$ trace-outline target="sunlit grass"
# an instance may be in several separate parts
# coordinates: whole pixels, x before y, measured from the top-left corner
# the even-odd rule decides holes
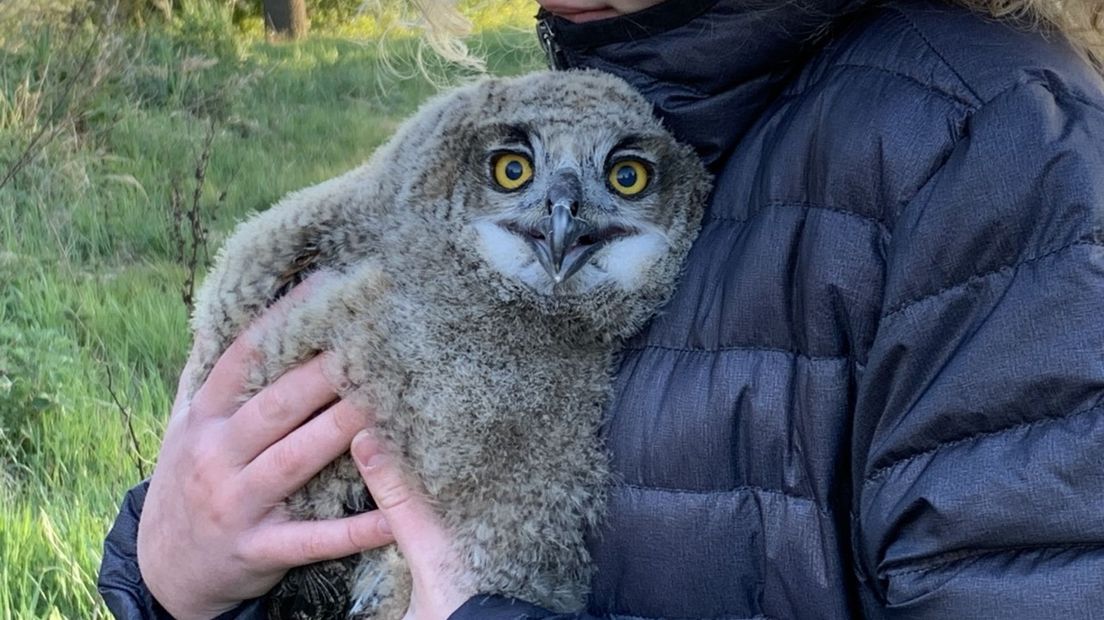
[[[323,33],[300,43],[279,45],[236,34],[223,22],[114,36],[101,80],[37,156],[0,191],[0,618],[97,618],[106,615],[93,587],[104,537],[124,492],[150,470],[189,342],[180,286],[185,274],[176,257],[167,206],[174,183],[190,198],[197,157],[208,131],[214,131],[202,200],[204,216],[211,228],[209,251],[213,253],[233,224],[292,190],[332,177],[363,161],[435,87],[408,70],[414,45],[408,37],[391,39],[387,53],[411,79],[401,79],[378,62],[379,47],[360,32],[358,42]],[[59,83],[43,77],[44,62],[65,60],[52,52],[61,42],[47,37],[0,51],[0,174],[50,116],[32,100],[53,101]],[[486,30],[475,41],[494,73],[516,73],[541,65],[533,37],[525,32]],[[69,50],[70,69],[81,48]],[[130,439],[127,414],[138,442]],[[484,26],[500,23],[487,16]]]

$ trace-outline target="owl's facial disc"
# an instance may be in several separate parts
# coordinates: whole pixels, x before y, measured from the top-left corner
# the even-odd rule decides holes
[[[630,230],[618,226],[597,227],[573,215],[569,207],[560,202],[553,205],[551,214],[542,218],[535,227],[523,228],[512,223],[505,224],[506,229],[521,237],[529,246],[540,264],[555,284],[559,285],[575,274],[590,261],[596,252],[612,240],[632,234]]]
[[[484,166],[488,188],[471,207],[475,248],[495,271],[544,295],[567,296],[587,295],[605,286],[631,292],[644,282],[650,270],[670,248],[662,215],[665,211],[657,171],[659,156],[648,138],[624,138],[612,133],[597,132],[588,139],[558,130],[550,136],[510,128],[497,131],[473,153],[473,168]]]
[[[561,284],[585,266],[594,254],[611,240],[632,234],[632,230],[619,226],[597,226],[577,216],[582,195],[581,184],[577,176],[571,171],[560,171],[549,187],[547,202],[549,213],[531,227],[522,227],[512,222],[504,224],[507,229],[521,237],[529,245],[537,259],[555,285]]]

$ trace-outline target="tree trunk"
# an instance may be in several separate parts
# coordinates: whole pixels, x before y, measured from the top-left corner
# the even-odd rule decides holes
[[[305,0],[264,0],[263,5],[266,30],[270,35],[292,39],[297,39],[307,34],[309,28]]]

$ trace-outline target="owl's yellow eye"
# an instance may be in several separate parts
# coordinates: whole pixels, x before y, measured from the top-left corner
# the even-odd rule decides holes
[[[632,196],[640,193],[648,186],[649,180],[648,168],[643,162],[633,159],[626,159],[615,163],[610,167],[608,181],[611,187],[620,194],[624,196]]]
[[[495,182],[505,190],[515,190],[521,188],[532,178],[533,173],[531,161],[524,155],[517,153],[505,153],[496,155],[492,161],[492,169]]]

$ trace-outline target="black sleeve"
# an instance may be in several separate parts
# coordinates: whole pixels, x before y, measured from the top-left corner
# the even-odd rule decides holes
[[[972,115],[962,141],[904,211],[888,250],[885,309],[860,382],[854,436],[855,493],[854,536],[867,616],[871,620],[930,620],[948,618],[1100,618],[1104,609],[1104,225],[1104,106],[1090,102],[1041,73],[1001,94]]]
[[[128,491],[121,505],[119,514],[104,543],[104,551],[97,584],[98,590],[112,614],[120,620],[168,620],[172,618],[153,597],[142,580],[137,561],[136,546],[137,529],[149,482],[144,481]],[[240,607],[219,616],[218,620],[259,620],[265,617],[259,600],[244,602]]]

